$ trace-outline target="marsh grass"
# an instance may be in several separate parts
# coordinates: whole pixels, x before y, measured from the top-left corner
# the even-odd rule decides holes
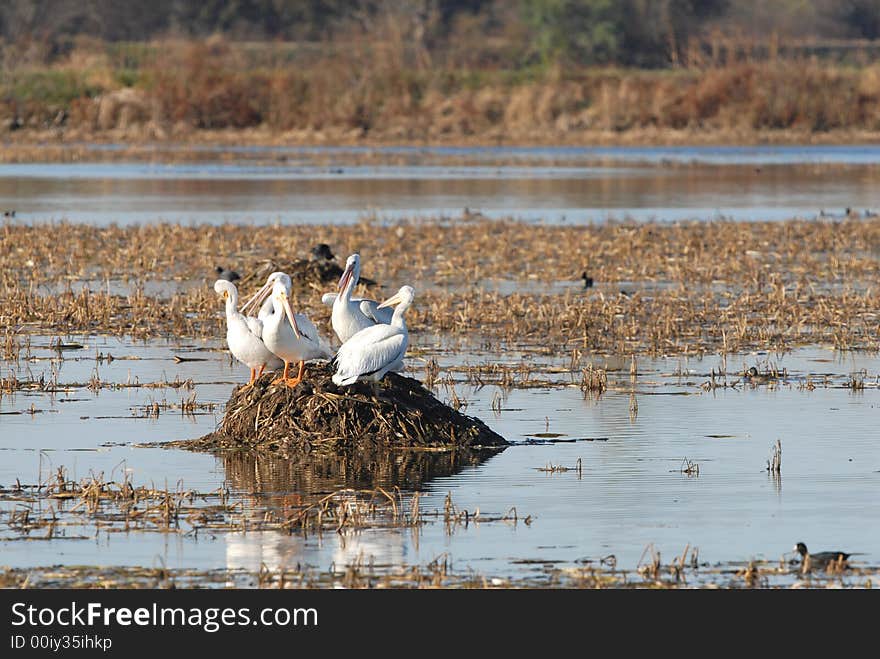
[[[174,486],[134,485],[126,472],[121,480],[106,478],[102,472],[77,480],[70,479],[66,468],[59,467],[49,476],[36,484],[17,483],[10,488],[0,488],[0,527],[6,530],[3,541],[76,540],[94,537],[96,533],[145,532],[171,533],[196,538],[201,534],[234,533],[269,530],[310,535],[328,533],[342,534],[366,529],[417,528],[427,524],[442,523],[447,535],[474,525],[495,523],[532,524],[532,517],[519,518],[514,507],[505,513],[490,513],[456,507],[449,494],[442,510],[422,507],[418,492],[404,494],[398,487],[388,488],[378,485],[370,489],[342,488],[333,492],[286,499],[283,506],[253,507],[245,499],[224,487],[206,493],[187,488],[180,481]]]
[[[611,223],[581,227],[522,224],[518,222],[447,218],[382,225],[367,221],[353,226],[289,227],[256,231],[244,226],[194,227],[160,224],[123,228],[60,223],[52,226],[53,241],[43,240],[45,229],[8,222],[0,227],[0,294],[3,354],[9,359],[28,349],[27,336],[32,333],[109,333],[143,339],[158,337],[222,337],[222,308],[211,288],[214,260],[231,256],[242,273],[258,272],[267,259],[290,260],[306,253],[319,237],[341,255],[359,250],[373,277],[387,288],[405,281],[417,286],[418,301],[406,320],[412,333],[429,332],[453,340],[479,336],[497,346],[538,345],[549,354],[569,354],[572,369],[589,368],[591,352],[638,355],[729,353],[753,349],[781,351],[803,344],[829,344],[838,349],[880,350],[878,331],[880,218],[773,222]],[[326,329],[330,310],[320,303],[320,293],[334,287],[309,284],[299,289],[294,303]],[[547,294],[515,290],[507,295],[471,285],[489,278],[508,279],[515,272],[518,281],[547,283]],[[468,379],[502,384],[514,377],[524,384],[529,375],[507,367],[471,366]],[[667,282],[667,286],[626,296],[615,289],[615,281]],[[576,281],[586,261],[600,284],[588,291],[558,285]],[[167,281],[166,294],[146,295],[144,281]],[[587,372],[584,390],[601,391],[601,374]],[[242,286],[242,295],[251,295],[259,282]],[[377,298],[387,290],[361,290]]]

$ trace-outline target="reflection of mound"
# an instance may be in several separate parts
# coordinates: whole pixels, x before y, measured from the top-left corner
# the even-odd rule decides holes
[[[290,277],[294,287],[300,286],[307,287],[311,284],[317,285],[336,284],[344,271],[335,260],[323,259],[299,259],[292,261],[284,261],[268,258],[241,280],[240,285],[262,284],[271,273],[278,271],[286,272]],[[358,283],[370,288],[378,285],[374,280],[361,276]]]
[[[236,388],[227,404],[223,420],[216,432],[188,443],[188,447],[202,450],[253,449],[284,455],[308,452],[334,452],[348,450],[373,451],[379,448],[470,448],[507,445],[506,441],[478,419],[464,415],[439,401],[415,379],[389,372],[375,388],[371,383],[360,383],[347,387],[339,387],[332,382],[333,367],[325,362],[307,364],[304,380],[294,388],[271,384],[276,374],[266,374],[252,386]]]
[[[453,475],[469,466],[477,466],[502,449],[475,451],[465,449],[440,452],[412,451],[356,451],[333,455],[308,454],[292,458],[283,458],[255,452],[227,452],[222,454],[227,479],[234,488],[260,494],[295,492],[304,495],[322,495],[342,488],[369,489],[377,487],[391,488],[396,486],[406,490],[420,489],[426,483],[435,478]]]

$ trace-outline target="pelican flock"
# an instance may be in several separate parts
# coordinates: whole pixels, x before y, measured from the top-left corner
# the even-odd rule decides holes
[[[360,256],[353,253],[348,259],[335,293],[324,294],[321,302],[332,307],[331,326],[342,344],[335,355],[312,321],[304,314],[294,312],[291,303],[292,280],[285,272],[273,272],[259,291],[238,309],[238,290],[231,282],[219,278],[214,285],[215,290],[226,302],[227,342],[234,357],[251,369],[250,387],[266,368],[276,370],[283,366],[283,374],[272,382],[294,388],[303,380],[304,362],[312,360],[330,360],[336,370],[331,380],[338,386],[349,386],[360,380],[378,382],[390,371],[402,371],[408,343],[408,333],[404,316],[414,299],[414,288],[405,285],[393,296],[381,303],[370,299],[351,297],[360,276]],[[297,375],[291,378],[290,367],[295,363],[299,366]],[[245,315],[259,309],[256,317]]]

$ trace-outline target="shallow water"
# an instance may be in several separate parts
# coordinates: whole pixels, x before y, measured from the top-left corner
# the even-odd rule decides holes
[[[823,213],[843,216],[847,207],[861,213],[880,207],[876,192],[880,176],[880,147],[824,147],[490,148],[391,148],[379,149],[327,148],[298,149],[279,147],[224,149],[240,156],[240,162],[208,160],[201,163],[126,163],[0,164],[0,210],[16,210],[16,221],[70,220],[80,222],[127,224],[163,220],[187,223],[352,223],[368,215],[385,221],[414,217],[459,216],[465,208],[493,217],[512,217],[525,221],[588,223],[610,218],[666,221],[727,217],[740,220],[783,219],[793,217],[815,217]],[[350,164],[367,153],[377,162]]]
[[[880,562],[880,527],[874,524],[880,499],[880,453],[876,448],[880,357],[812,347],[783,355],[754,354],[727,356],[729,388],[706,391],[702,386],[721,365],[720,357],[639,360],[636,380],[631,379],[628,359],[595,357],[592,363],[609,367],[609,392],[586,400],[571,373],[560,373],[566,361],[513,350],[489,354],[474,346],[435,350],[433,337],[416,337],[415,347],[436,358],[442,369],[499,361],[515,366],[525,359],[542,386],[504,390],[497,386],[471,387],[455,369],[455,393],[468,404],[463,412],[478,416],[516,445],[475,465],[424,473],[421,510],[442,509],[448,493],[458,507],[501,516],[515,506],[519,520],[530,515],[533,522],[472,524],[448,534],[443,524],[427,524],[418,534],[403,528],[310,536],[265,532],[201,534],[197,537],[158,533],[97,533],[88,539],[13,541],[7,528],[0,533],[3,564],[18,567],[58,564],[139,565],[212,569],[340,565],[355,560],[397,564],[425,563],[445,553],[455,567],[493,576],[532,574],[546,560],[572,565],[614,554],[621,568],[634,569],[646,545],[653,543],[667,559],[682,552],[686,544],[699,547],[700,559],[711,563],[765,558],[774,561],[801,539],[816,550],[840,548],[864,553],[856,559],[872,565]],[[198,403],[222,403],[247,373],[212,343],[169,344],[157,341],[145,345],[89,336],[65,338],[86,347],[57,354],[46,337],[33,339],[29,359],[0,363],[0,375],[57,382],[63,393],[20,392],[0,398],[0,484],[44,482],[62,464],[77,478],[100,472],[120,481],[124,469],[134,484],[176,485],[208,492],[225,484],[255,517],[287,495],[363,485],[329,470],[265,458],[250,462],[169,449],[137,447],[141,443],[196,437],[212,430],[223,409],[198,411],[193,415],[165,409],[154,419],[143,415],[152,402],[175,404],[194,395]],[[87,389],[95,371],[105,384],[192,382],[192,387]],[[750,366],[781,371],[783,378],[749,383],[733,373]],[[771,479],[764,467],[777,438],[783,446],[782,480]],[[843,386],[854,372],[865,379],[865,391],[855,392]],[[580,458],[583,473],[540,471],[549,465],[574,467]],[[698,477],[681,473],[684,458],[700,464]],[[414,357],[408,366],[419,377],[424,363]],[[452,392],[441,386],[436,395],[448,401]],[[206,360],[174,363],[174,355]],[[550,437],[557,443],[529,443]],[[805,389],[808,375],[817,388]],[[631,410],[634,390],[638,412]]]
[[[880,356],[815,346],[784,354],[727,355],[727,388],[704,387],[723,365],[721,357],[639,359],[637,378],[631,379],[629,357],[586,356],[581,365],[607,366],[609,391],[586,399],[578,386],[581,371],[569,372],[567,350],[556,358],[533,346],[451,342],[435,335],[415,335],[408,363],[412,376],[424,378],[426,360],[434,359],[455,385],[434,390],[442,400],[463,399],[465,413],[479,417],[516,445],[472,464],[425,459],[410,470],[384,469],[382,485],[421,492],[421,510],[443,509],[448,494],[459,509],[498,517],[515,508],[519,522],[472,523],[449,532],[442,523],[429,523],[416,533],[409,529],[378,529],[319,536],[268,531],[200,533],[96,532],[94,524],[63,529],[52,539],[23,539],[8,523],[11,503],[0,504],[0,564],[16,567],[89,564],[211,569],[310,566],[322,569],[356,560],[397,565],[424,563],[445,555],[456,569],[499,577],[532,575],[550,561],[569,567],[614,554],[620,568],[633,570],[649,543],[659,549],[666,563],[690,544],[710,564],[778,558],[800,540],[816,551],[832,549],[860,552],[857,563],[880,565],[880,451],[876,449]],[[880,147],[530,148],[223,148],[240,155],[240,162],[218,162],[206,146],[204,164],[112,163],[0,165],[0,210],[16,209],[15,223],[63,219],[102,224],[112,222],[354,222],[363,217],[460,216],[465,207],[491,216],[555,222],[592,222],[610,217],[779,219],[880,207],[876,193]],[[231,362],[220,341],[134,343],[104,336],[62,336],[71,346],[59,352],[49,344],[59,337],[35,336],[17,361],[0,361],[0,376],[50,385],[0,395],[0,487],[47,482],[61,465],[74,480],[102,473],[106,479],[208,492],[225,486],[253,519],[284,505],[287,497],[317,496],[345,487],[371,487],[363,472],[321,460],[294,462],[269,458],[217,457],[154,446],[170,440],[200,437],[215,428],[233,386],[247,379],[246,369]],[[467,368],[491,364],[506,364],[519,388],[469,384]],[[144,293],[160,297],[204,283],[149,281]],[[531,289],[528,280],[485,280],[479,286],[505,294]],[[774,480],[764,469],[775,440],[783,442],[782,477]],[[660,289],[669,283],[636,281],[596,287],[604,292]],[[125,295],[134,283],[115,280],[70,283]],[[747,382],[739,374],[749,367],[782,371],[782,377]],[[563,295],[583,283],[559,281],[550,290]],[[699,464],[699,476],[682,473],[685,458]],[[548,466],[575,467],[580,459],[582,471],[549,472]],[[863,392],[846,387],[853,376],[865,384]]]

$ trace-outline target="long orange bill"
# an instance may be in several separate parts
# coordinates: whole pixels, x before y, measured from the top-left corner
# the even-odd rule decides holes
[[[285,313],[290,323],[296,337],[300,338],[302,335],[300,331],[296,322],[295,316],[286,297],[282,299],[282,304],[284,308]]]
[[[385,308],[397,304],[401,301],[399,293],[398,293],[378,305],[378,308]]]
[[[253,305],[259,305],[269,293],[274,283],[267,282],[262,288],[241,307],[240,312],[244,313]]]
[[[339,280],[337,287],[338,292],[342,292],[348,284],[353,274],[353,266],[348,266],[345,270]]]

